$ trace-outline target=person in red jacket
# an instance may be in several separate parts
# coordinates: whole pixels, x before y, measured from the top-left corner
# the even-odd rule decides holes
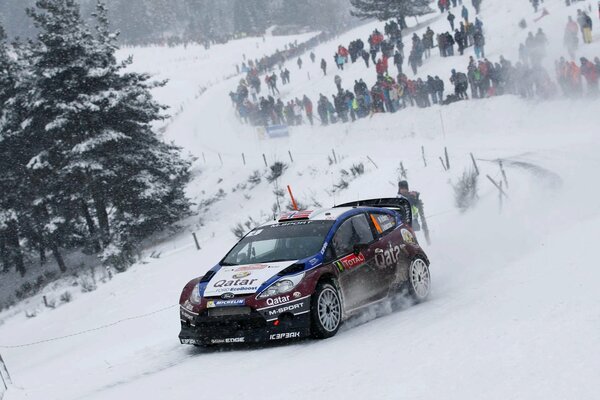
[[[313,125],[313,105],[311,100],[305,95],[303,96],[302,102],[308,119],[311,125]]]
[[[580,60],[581,64],[580,69],[581,75],[583,75],[587,81],[588,91],[589,95],[596,96],[598,93],[598,74],[595,65],[584,57],[581,57]]]
[[[384,56],[378,60],[376,64],[376,71],[377,75],[383,75],[388,72],[388,66],[387,57]]]

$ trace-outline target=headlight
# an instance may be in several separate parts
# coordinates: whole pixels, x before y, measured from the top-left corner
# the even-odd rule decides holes
[[[202,297],[200,295],[198,286],[195,286],[190,295],[189,300],[192,304],[197,305],[201,303],[201,301]]]
[[[296,287],[302,280],[304,276],[304,273],[293,276],[289,276],[283,277],[274,283],[262,292],[257,298],[260,299],[274,296],[286,293],[290,291]]]

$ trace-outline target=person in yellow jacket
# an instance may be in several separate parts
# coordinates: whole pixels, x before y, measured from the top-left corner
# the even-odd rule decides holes
[[[409,202],[411,206],[412,218],[412,226],[415,231],[423,230],[427,243],[430,244],[430,239],[428,227],[425,217],[423,207],[423,203],[420,197],[420,193],[415,191],[410,191],[408,183],[405,179],[398,182],[398,197],[405,197]]]

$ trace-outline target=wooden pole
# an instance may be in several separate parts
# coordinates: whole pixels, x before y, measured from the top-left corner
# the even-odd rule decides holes
[[[503,166],[502,160],[499,160],[499,164],[502,175],[504,182],[504,186],[505,186],[507,190],[509,187],[506,174],[504,169]]]
[[[290,196],[294,210],[298,211],[298,207],[292,192],[290,185],[287,185],[288,192]]]
[[[448,171],[450,168],[449,157],[447,149],[447,147],[444,147],[445,157],[446,165]]]
[[[377,170],[378,168],[378,167],[376,163],[369,157],[371,156],[367,156],[368,160],[376,167]]]
[[[332,149],[332,153],[335,165],[336,164],[338,163],[336,154],[334,149]]]
[[[470,153],[470,155],[477,177],[480,173],[479,172],[478,166],[474,157],[473,153]]]
[[[267,158],[266,160],[266,156],[264,153],[262,154],[264,162],[266,167],[268,167]]]
[[[402,178],[407,179],[407,172],[403,165],[403,162],[400,162],[400,170]]]
[[[8,389],[8,384],[12,384],[12,380],[9,373],[6,365],[0,354],[0,366],[1,370],[0,371],[0,375],[6,388]]]
[[[424,164],[424,167],[427,167],[427,163],[426,159],[425,154],[424,146],[421,146],[421,151]]]
[[[508,199],[508,197],[506,193],[505,193],[503,189],[494,179],[489,176],[491,175],[486,175],[486,176],[494,185],[500,192],[500,194],[504,196]]]
[[[445,171],[447,171],[447,168],[442,157],[440,155],[439,159]]]
[[[288,150],[288,154],[291,162],[293,163],[294,161],[290,150]]]
[[[245,167],[246,163],[245,155],[243,152],[242,155],[243,164]]]
[[[223,161],[220,153],[218,153],[219,161],[220,159],[221,166],[223,166]]]
[[[201,248],[195,232],[192,232],[192,234],[197,250],[201,250]]]

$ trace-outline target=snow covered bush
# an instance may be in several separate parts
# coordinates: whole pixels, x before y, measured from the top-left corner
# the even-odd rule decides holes
[[[477,193],[478,187],[478,175],[476,171],[472,169],[464,171],[458,182],[453,186],[455,197],[455,203],[461,212],[465,212],[476,204],[479,198]]]
[[[72,295],[69,291],[65,291],[65,292],[61,294],[60,299],[61,302],[64,303],[69,303],[72,299]]]
[[[266,178],[269,183],[271,183],[278,179],[285,171],[288,167],[287,164],[279,161],[277,161],[268,168],[270,168],[270,172],[268,176]]]

